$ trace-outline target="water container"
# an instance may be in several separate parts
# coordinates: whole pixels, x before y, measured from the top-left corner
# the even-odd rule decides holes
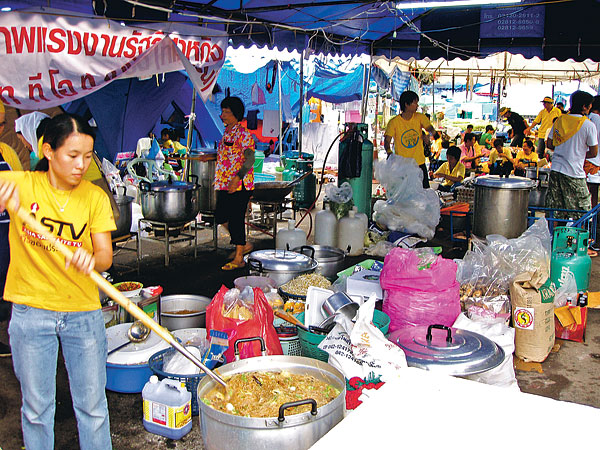
[[[337,243],[337,219],[334,213],[330,209],[330,205],[326,204],[324,209],[316,213],[315,218],[315,228],[314,241],[316,245],[336,247]]]
[[[369,222],[369,220],[367,214],[358,211],[358,210],[357,206],[353,206],[353,208],[352,208],[355,212],[355,217],[359,218],[363,224],[365,231],[368,230]]]
[[[350,210],[347,217],[341,218],[338,223],[338,234],[337,247],[345,251],[348,251],[349,256],[355,256],[363,254],[364,248],[364,237],[366,230],[362,219],[355,216],[355,210]]]
[[[276,249],[287,249],[287,250],[306,245],[307,240],[306,233],[301,229],[295,227],[295,220],[288,220],[288,229],[283,229],[278,231],[276,237]]]
[[[590,257],[587,252],[589,234],[586,230],[573,227],[555,227],[552,247],[550,277],[555,284],[557,289],[561,286],[568,272],[572,272],[575,278],[578,291],[587,291],[589,284],[592,262]]]
[[[164,379],[159,381],[157,376],[153,375],[144,387],[142,392],[143,402],[143,424],[146,430],[152,433],[176,440],[181,438],[187,434],[192,428],[191,394],[181,382],[169,379]]]

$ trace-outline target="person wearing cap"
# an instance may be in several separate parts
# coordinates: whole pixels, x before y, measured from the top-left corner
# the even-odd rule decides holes
[[[527,121],[519,114],[515,112],[511,111],[511,109],[507,107],[502,107],[499,112],[500,116],[505,117],[513,130],[514,136],[511,142],[511,147],[521,147],[525,136],[525,131],[528,127]]]
[[[559,117],[562,113],[557,107],[554,106],[553,98],[547,96],[542,100],[543,108],[538,114],[529,127],[527,127],[524,132],[527,136],[534,126],[539,125],[538,132],[538,137],[536,141],[536,151],[540,159],[545,156],[545,139],[546,133],[551,127],[555,118]]]

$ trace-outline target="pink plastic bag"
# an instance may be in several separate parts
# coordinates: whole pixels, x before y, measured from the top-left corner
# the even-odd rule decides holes
[[[421,260],[414,250],[394,248],[386,256],[380,279],[381,286],[384,291],[383,311],[391,318],[389,330],[391,332],[401,327],[410,326],[438,324],[452,326],[460,312],[460,305],[459,284],[456,280],[457,267],[455,262],[438,256],[427,268],[419,269]]]

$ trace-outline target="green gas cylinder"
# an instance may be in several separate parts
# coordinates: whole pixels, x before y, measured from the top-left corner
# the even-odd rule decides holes
[[[301,181],[294,187],[293,196],[296,201],[296,205],[301,208],[307,208],[311,206],[315,200],[316,196],[316,176],[312,173]],[[313,168],[313,160],[303,159],[296,159],[296,169],[299,177],[306,172],[312,172]]]
[[[572,227],[555,227],[552,249],[550,275],[551,279],[555,284],[558,289],[565,280],[568,272],[572,272],[575,278],[578,291],[587,291],[589,283],[592,262],[590,257],[587,252],[588,248],[588,244],[589,232],[583,229]]]
[[[354,136],[362,140],[361,156],[362,160],[361,166],[362,168],[360,177],[350,178],[338,178],[338,186],[341,186],[343,182],[348,182],[351,186],[353,190],[353,201],[359,212],[366,214],[368,218],[371,218],[371,203],[372,191],[373,169],[373,146],[372,142],[368,140],[368,125],[363,123],[346,123],[346,129],[347,137],[349,132],[355,131]],[[339,155],[341,159],[344,152],[348,151],[349,143],[349,139],[343,139],[339,145]]]
[[[296,163],[297,159],[288,157],[285,161],[285,166],[282,175],[282,181],[292,181],[299,176],[296,170]]]

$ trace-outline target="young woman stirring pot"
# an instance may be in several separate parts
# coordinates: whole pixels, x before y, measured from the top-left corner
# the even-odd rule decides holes
[[[97,288],[87,275],[94,269],[101,273],[112,265],[112,246],[110,232],[116,229],[108,197],[100,188],[82,179],[92,160],[94,134],[89,125],[76,116],[62,114],[50,120],[44,132],[42,150],[44,158],[38,164],[35,172],[0,172],[0,211],[4,210],[10,198],[14,199],[65,244],[74,250],[74,255],[69,265],[59,252],[41,236],[31,230],[17,217],[11,217],[9,235],[11,262],[8,272],[4,298],[13,303],[9,334],[15,373],[21,385],[22,399],[21,417],[25,447],[29,450],[52,449],[54,445],[55,382],[59,342],[65,360],[78,428],[80,449],[108,450],[112,448],[107,403],[105,393],[107,344]]]

